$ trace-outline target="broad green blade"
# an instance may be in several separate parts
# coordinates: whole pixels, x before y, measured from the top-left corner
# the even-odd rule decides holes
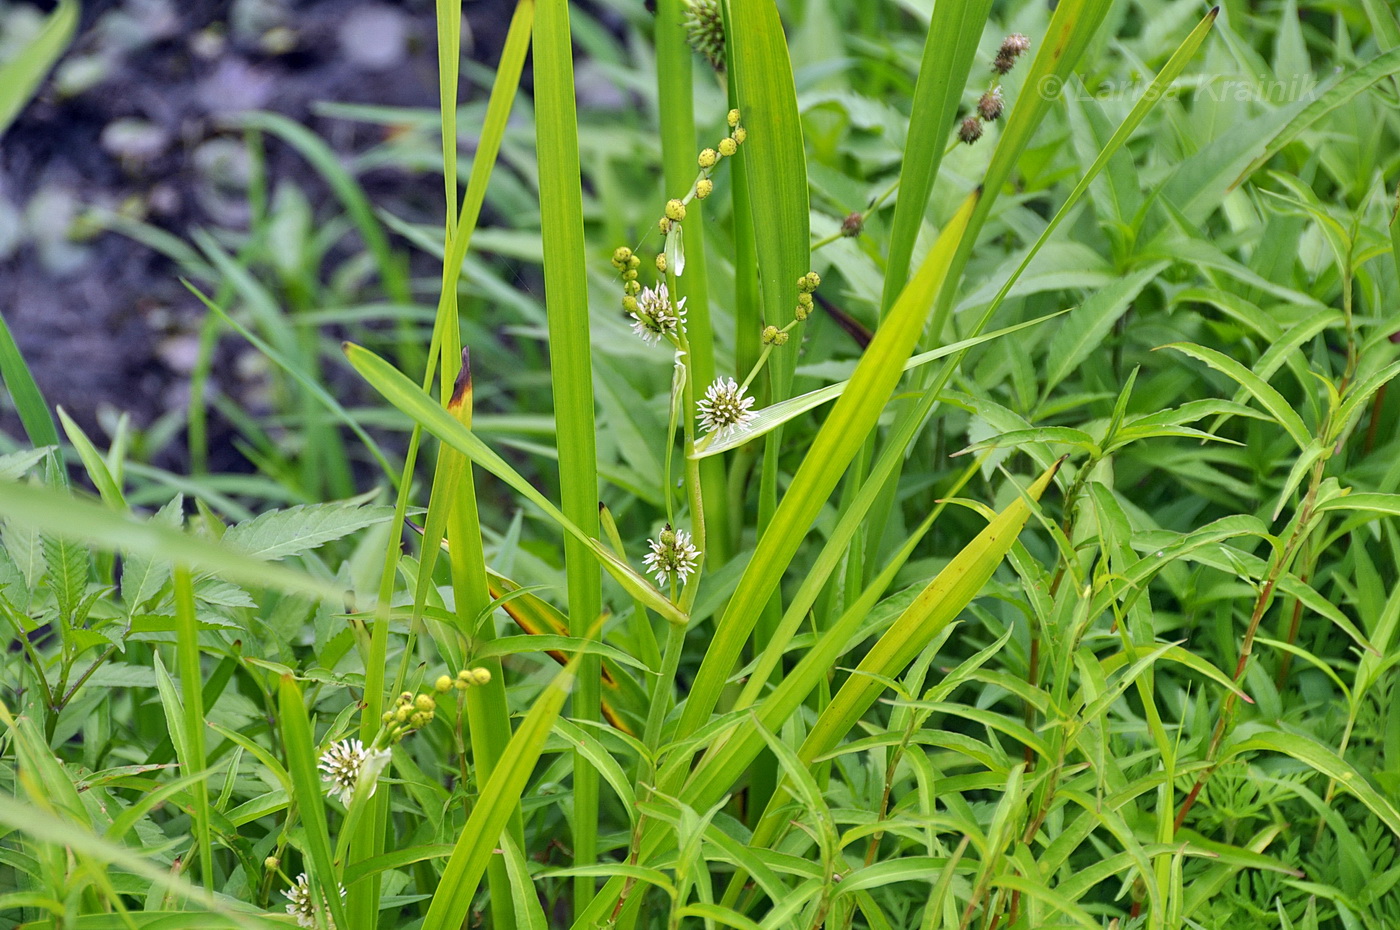
[[[912,102],[910,122],[902,160],[881,301],[881,312],[888,310],[908,280],[910,262],[928,202],[981,37],[993,0],[942,0],[934,5]]]
[[[586,538],[568,537],[564,542],[570,629],[575,636],[583,636],[601,613],[601,574],[592,550],[599,532],[595,417],[580,160],[568,0],[540,0],[533,49],[541,226],[552,390],[558,449],[562,511]],[[575,865],[597,862],[599,783],[597,772],[576,752],[573,773],[572,841]],[[598,657],[582,656],[579,661],[577,691],[570,706],[573,717],[587,720],[601,719]],[[575,909],[584,908],[593,896],[594,879],[580,876],[574,883]]]
[[[0,67],[0,136],[2,136],[34,94],[44,78],[68,46],[79,19],[79,4],[73,0],[61,0],[37,35],[12,58]]]
[[[512,811],[516,808],[569,691],[577,661],[560,671],[534,704],[515,733],[492,774],[484,786],[446,865],[423,922],[421,930],[456,930],[464,925],[482,876],[497,847]]]
[[[317,909],[327,908],[338,927],[349,926],[341,893],[340,873],[333,860],[324,797],[317,768],[316,744],[300,688],[290,673],[280,677],[278,708],[287,766],[307,847],[305,851],[311,864],[308,874],[311,886],[316,895]]]

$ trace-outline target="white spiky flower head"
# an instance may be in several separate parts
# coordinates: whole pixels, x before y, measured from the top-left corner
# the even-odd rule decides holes
[[[298,926],[310,930],[317,927],[315,912],[314,898],[307,874],[303,872],[298,875],[291,888],[282,892],[289,901],[285,909],[288,914],[293,917]],[[327,925],[331,930],[335,930],[335,924],[331,916],[327,914]],[[346,895],[346,891],[343,887],[338,890],[343,899]]]
[[[701,553],[692,542],[690,533],[685,530],[673,530],[668,522],[656,539],[647,540],[652,552],[643,559],[647,570],[655,574],[659,583],[663,583],[676,578],[683,585],[690,574],[696,570]]]
[[[634,321],[632,325],[633,331],[648,344],[656,345],[664,336],[675,334],[684,324],[686,313],[685,308],[686,298],[682,298],[673,306],[666,283],[661,282],[654,288],[644,288],[637,297],[637,308],[630,314]]]
[[[373,794],[379,774],[384,770],[392,754],[387,750],[366,749],[360,739],[352,738],[334,743],[321,754],[318,766],[332,796],[338,797],[342,804],[349,806],[358,782],[363,776],[369,783],[369,794]]]
[[[719,378],[707,388],[704,399],[698,402],[700,426],[708,433],[714,433],[718,439],[745,430],[756,415],[751,410],[755,399],[747,395],[746,389],[732,378]]]

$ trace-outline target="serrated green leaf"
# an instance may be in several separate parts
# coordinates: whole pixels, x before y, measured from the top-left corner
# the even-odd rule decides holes
[[[222,543],[259,559],[276,560],[301,554],[365,528],[393,519],[393,507],[366,505],[352,500],[331,503],[302,505],[268,512],[228,528],[221,539]]]

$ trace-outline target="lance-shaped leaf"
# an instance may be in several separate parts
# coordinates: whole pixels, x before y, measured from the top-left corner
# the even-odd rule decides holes
[[[769,406],[755,412],[753,418],[742,431],[714,440],[715,433],[698,443],[692,458],[703,458],[733,449],[763,434],[800,415],[842,395],[852,381],[847,380],[820,388]],[[933,361],[947,357],[1044,322],[1069,311],[1060,311],[1055,313],[951,344],[913,356],[902,366],[905,372]]]

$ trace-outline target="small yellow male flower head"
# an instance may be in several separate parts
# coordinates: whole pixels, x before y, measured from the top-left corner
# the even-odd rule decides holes
[[[622,302],[622,308],[624,313],[631,314],[636,312],[639,305],[636,297],[630,294],[623,297]]]
[[[669,234],[671,227],[671,220],[667,217],[663,216],[659,221],[658,226],[660,232],[663,236]]]
[[[637,296],[641,290],[641,285],[635,278],[624,281],[624,294],[633,297]]]
[[[799,293],[797,300],[799,306],[810,312],[814,305],[814,301],[810,293],[804,293]]]
[[[419,695],[415,698],[414,705],[417,710],[422,711],[432,711],[436,706],[434,698],[430,695],[425,693]]]
[[[958,137],[961,142],[970,145],[976,142],[981,137],[983,132],[981,119],[977,116],[969,116],[960,123],[958,131]]]
[[[413,692],[405,691],[400,694],[398,699],[400,703],[405,704],[411,703],[414,699],[415,696]]]
[[[269,856],[264,861],[265,868],[270,871],[275,870],[280,866],[280,861],[278,857],[274,856]]]
[[[667,268],[667,260],[664,252],[657,254],[655,262],[658,271],[664,273]]]
[[[807,288],[808,292],[813,292],[821,285],[821,278],[819,274],[814,271],[809,271],[805,276],[808,286]]]
[[[702,200],[706,198],[713,192],[714,186],[714,182],[707,178],[696,181],[696,198]]]
[[[736,108],[730,110],[727,115],[727,122],[730,127],[737,127],[740,120],[740,111]]]
[[[411,705],[401,705],[394,713],[394,719],[396,723],[402,724],[409,720],[412,714]]]
[[[381,716],[381,723],[388,724],[394,721],[395,717],[395,712],[391,710],[389,711],[385,711]]]
[[[761,333],[761,340],[764,345],[772,345],[777,344],[779,335],[784,335],[776,326],[770,324],[764,327]]]
[[[797,321],[802,322],[808,319],[811,312],[811,308],[799,302],[794,311],[794,316]],[[799,295],[799,298],[803,296],[808,295]]]
[[[429,715],[425,712],[420,711],[412,714],[409,719],[408,724],[411,729],[419,729],[426,725],[431,719]]]
[[[625,246],[617,248],[614,252],[612,258],[612,263],[620,269],[627,265],[633,254],[631,249]]]
[[[637,255],[631,254],[628,259],[628,270],[635,272],[640,267],[641,261]]]
[[[685,219],[686,211],[685,203],[678,199],[670,199],[667,203],[665,209],[665,216],[669,219],[676,222],[680,222]]]
[[[731,136],[736,145],[743,144],[747,136],[746,128],[739,126],[733,129]]]
[[[714,167],[720,161],[720,155],[714,148],[705,148],[700,153],[698,157],[698,164],[701,169],[708,170]]]
[[[735,139],[726,137],[718,142],[718,149],[721,154],[727,157],[732,156],[737,152],[738,144]]]
[[[452,678],[446,675],[442,675],[437,678],[434,686],[434,690],[439,693],[445,693],[452,689]]]
[[[634,281],[638,278],[638,273],[636,270],[629,267],[628,270],[624,271],[622,276],[624,281]]]
[[[489,684],[492,679],[490,671],[482,666],[471,670],[473,683],[479,686]]]

